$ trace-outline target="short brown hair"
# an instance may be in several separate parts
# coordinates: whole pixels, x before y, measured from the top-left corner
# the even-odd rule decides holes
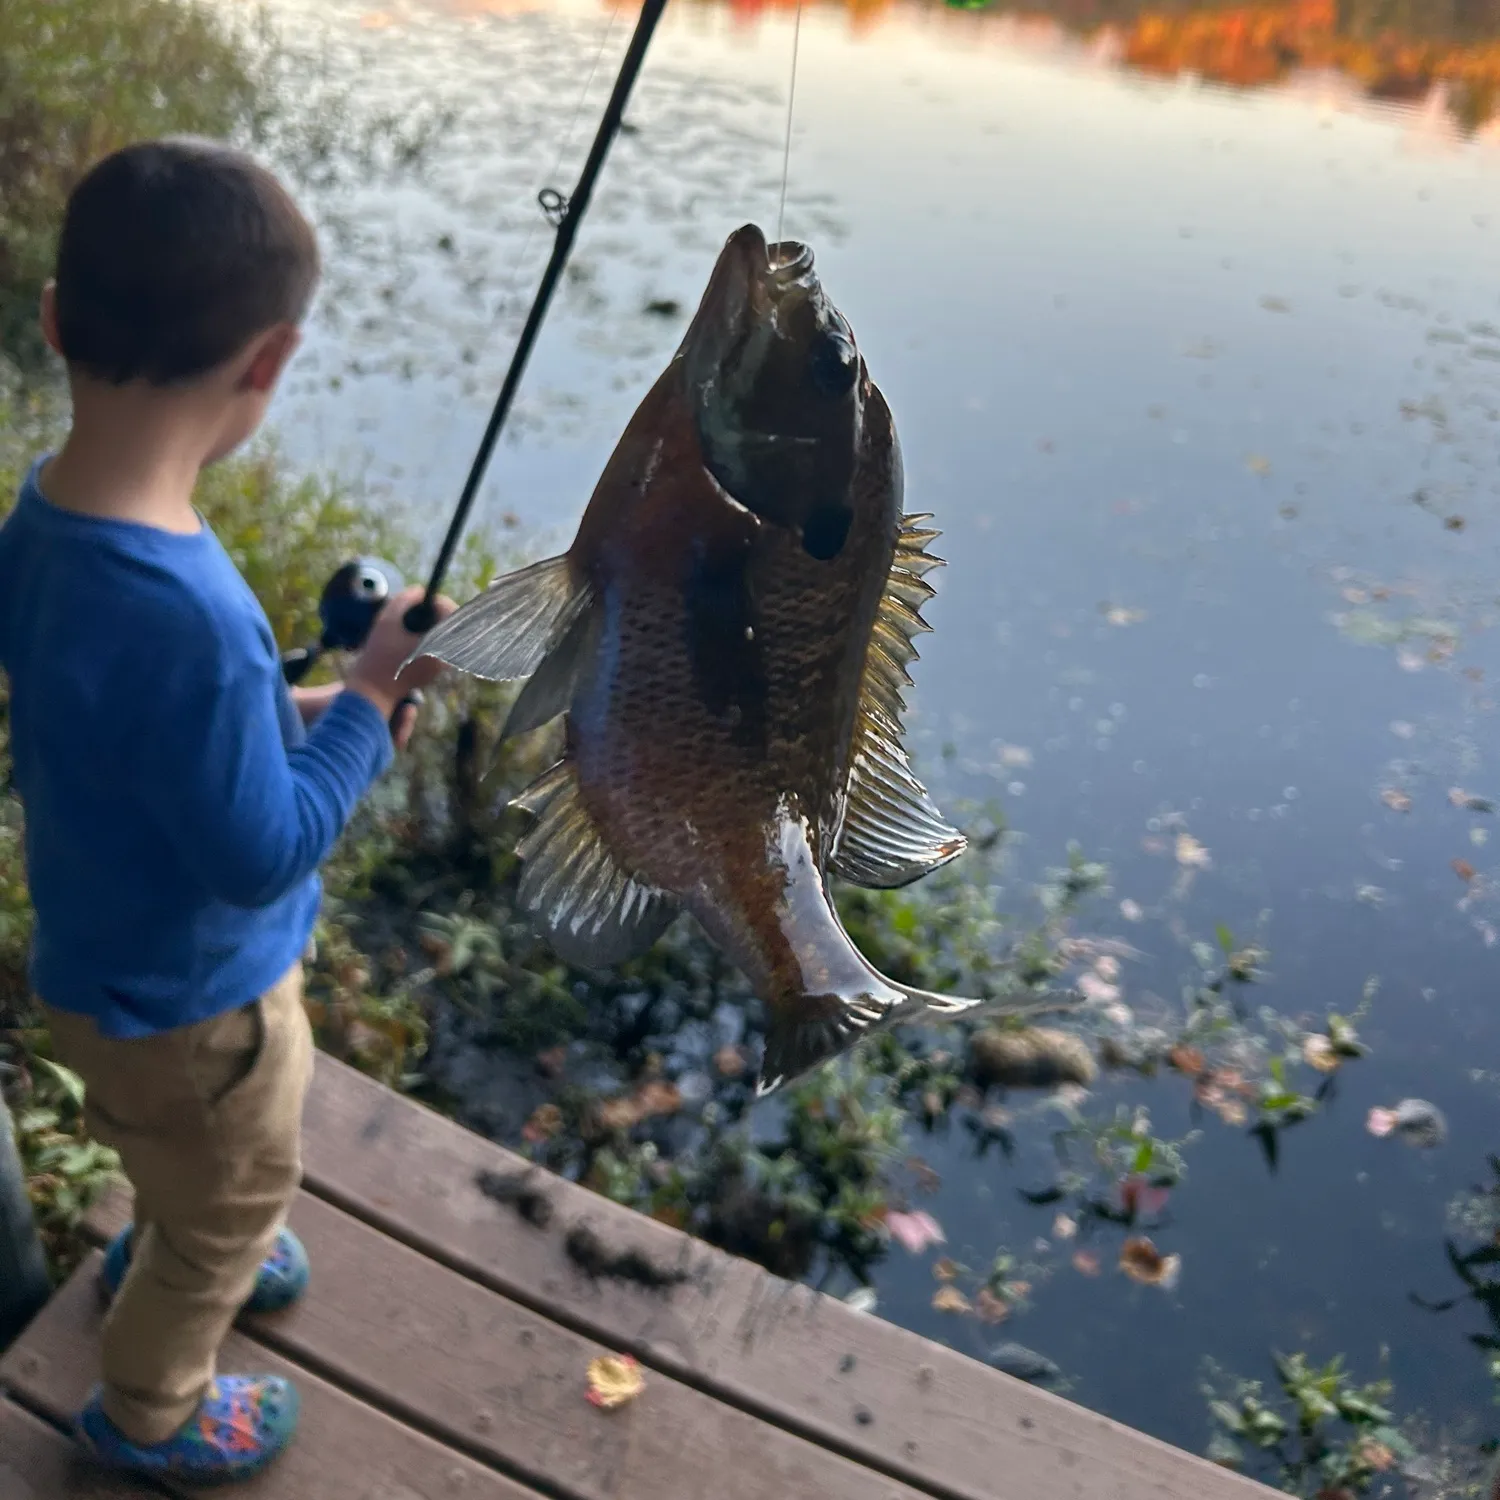
[[[140,379],[159,386],[190,380],[215,368],[266,328],[304,319],[321,270],[314,230],[275,176],[244,153],[214,141],[186,136],[132,144],[102,159],[78,182],[66,205],[56,260],[56,308],[60,348],[68,364],[116,385]]]

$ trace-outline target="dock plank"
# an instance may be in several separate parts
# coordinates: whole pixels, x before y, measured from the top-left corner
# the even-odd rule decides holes
[[[286,1313],[243,1321],[257,1339],[447,1443],[575,1500],[700,1500],[710,1463],[714,1500],[925,1500],[920,1493],[653,1370],[638,1401],[606,1413],[586,1401],[588,1364],[611,1350],[410,1249],[324,1201],[303,1192],[289,1219],[306,1246],[315,1275],[307,1301]]]
[[[778,1280],[748,1261],[732,1258],[585,1189],[546,1174],[537,1175],[553,1211],[550,1225],[539,1229],[479,1191],[478,1173],[525,1171],[525,1160],[321,1053],[306,1116],[304,1153],[307,1189],[474,1280],[723,1400],[945,1500],[1268,1500],[1274,1491],[828,1297]],[[592,1280],[576,1268],[562,1249],[565,1233],[586,1222],[612,1247],[636,1246],[657,1262],[691,1268],[690,1280],[663,1293],[620,1280]]]
[[[238,1332],[228,1340],[221,1358],[221,1368],[292,1375],[303,1401],[303,1434],[266,1474],[236,1485],[235,1493],[270,1500],[539,1500],[536,1492],[402,1424]],[[98,1339],[101,1309],[94,1282],[102,1257],[96,1251],[43,1310],[23,1340],[0,1361],[0,1390],[11,1388],[32,1407],[61,1423],[70,1419],[99,1375]],[[165,1494],[196,1496],[202,1491],[175,1483],[159,1491],[142,1488],[108,1488],[102,1479],[92,1487],[38,1484],[35,1500],[140,1500]],[[41,1448],[38,1465],[49,1461]],[[1,1487],[0,1500],[11,1500]]]
[[[92,1465],[69,1436],[0,1395],[0,1500],[161,1500],[165,1492],[137,1481],[105,1475]]]

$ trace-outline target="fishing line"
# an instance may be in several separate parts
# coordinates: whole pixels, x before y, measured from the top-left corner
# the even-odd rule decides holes
[[[776,241],[780,243],[782,236],[789,177],[789,164],[800,45],[800,29],[802,16],[803,0],[797,0],[794,29],[784,148],[783,171],[777,220]]]

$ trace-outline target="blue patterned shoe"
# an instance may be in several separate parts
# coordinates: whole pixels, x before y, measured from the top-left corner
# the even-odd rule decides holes
[[[300,1404],[296,1389],[281,1377],[224,1375],[213,1382],[194,1416],[167,1441],[149,1445],[134,1444],[105,1416],[97,1387],[77,1419],[76,1430],[80,1442],[106,1468],[145,1476],[178,1478],[202,1485],[245,1479],[261,1471],[289,1445],[297,1426]]]
[[[309,1278],[309,1265],[305,1250],[297,1236],[289,1228],[282,1228],[271,1252],[261,1264],[254,1287],[241,1310],[251,1313],[268,1313],[282,1310],[299,1300],[305,1292]],[[108,1246],[100,1271],[100,1283],[105,1296],[110,1299],[117,1293],[129,1266],[132,1248],[133,1226],[126,1226]]]

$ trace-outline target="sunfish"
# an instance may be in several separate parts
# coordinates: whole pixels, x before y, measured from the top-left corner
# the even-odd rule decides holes
[[[633,416],[603,472],[568,551],[500,578],[427,634],[415,651],[487,680],[528,678],[502,731],[506,737],[566,715],[563,757],[515,800],[537,820],[520,842],[519,901],[563,960],[604,968],[646,950],[685,908],[746,974],[769,1016],[757,1094],[766,1094],[837,1055],[871,1030],[930,1014],[951,1018],[981,1002],[918,991],[879,974],[847,937],[827,893],[830,874],[869,888],[901,888],[952,860],[967,846],[914,776],[902,740],[903,694],[934,566],[927,515],[904,515],[902,463],[892,416],[844,320],[819,283],[807,245],[767,240],[750,224],[728,237],[684,340]]]

